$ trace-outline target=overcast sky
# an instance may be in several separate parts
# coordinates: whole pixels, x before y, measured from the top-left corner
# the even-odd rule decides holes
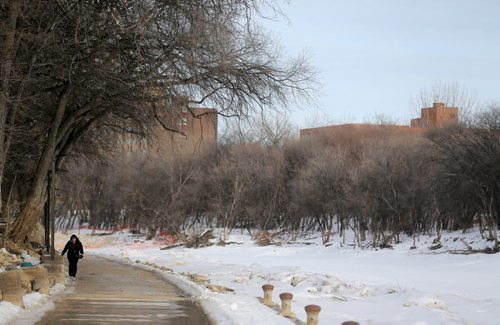
[[[410,97],[423,88],[430,87],[436,82],[457,82],[482,100],[499,100],[500,62],[500,0],[293,0],[291,4],[281,6],[289,20],[265,21],[264,27],[279,37],[287,55],[296,55],[305,50],[310,56],[313,64],[319,72],[319,80],[322,85],[316,109],[307,109],[294,112],[292,120],[301,127],[310,126],[314,116],[324,116],[328,119],[339,123],[360,122],[373,118],[376,114],[383,114],[405,124],[413,113],[410,106]]]

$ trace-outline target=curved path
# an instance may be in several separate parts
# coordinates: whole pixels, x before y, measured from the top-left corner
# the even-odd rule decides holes
[[[179,289],[159,278],[153,273],[87,254],[84,259],[79,262],[77,277],[75,281],[75,290],[56,302],[56,308],[45,315],[37,324],[132,324],[137,323],[182,325],[193,324],[206,325],[210,324],[200,307],[187,298]]]

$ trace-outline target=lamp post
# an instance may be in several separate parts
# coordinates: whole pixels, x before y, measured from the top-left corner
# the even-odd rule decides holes
[[[51,260],[55,260],[55,163],[55,159],[53,159],[51,171],[50,171],[49,175],[51,175],[49,179],[50,180],[49,185],[50,183],[49,194],[49,214],[50,218],[51,238],[51,244],[50,242],[51,250]]]
[[[44,205],[44,233],[45,245],[45,249],[47,253],[50,253],[50,214],[49,210],[50,200],[50,182],[51,184],[50,175],[50,170],[47,176],[48,177],[47,190],[47,200]]]
[[[48,253],[50,250],[51,260],[55,260],[55,220],[56,218],[55,213],[56,195],[55,180],[56,172],[65,172],[68,170],[62,169],[56,169],[56,162],[58,158],[66,156],[65,154],[60,154],[53,158],[51,169],[50,168],[48,175],[48,183],[47,194],[48,192],[47,202],[45,210],[45,244],[47,248]]]

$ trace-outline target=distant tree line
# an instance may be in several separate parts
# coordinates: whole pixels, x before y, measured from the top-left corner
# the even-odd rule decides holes
[[[500,224],[500,108],[494,105],[459,126],[430,130],[423,136],[396,136],[387,131],[377,136],[356,140],[339,137],[316,139],[313,143],[292,141],[280,145],[265,141],[243,142],[221,144],[216,151],[202,155],[177,157],[173,159],[152,160],[139,153],[121,153],[114,157],[107,167],[95,162],[72,168],[59,185],[63,211],[79,211],[87,217],[90,224],[111,226],[129,225],[148,230],[152,235],[159,230],[175,233],[184,233],[196,225],[224,228],[224,241],[233,229],[247,230],[254,235],[262,230],[283,230],[295,236],[313,231],[322,231],[324,243],[330,241],[335,233],[343,240],[347,230],[354,230],[357,244],[383,247],[399,241],[401,235],[415,236],[447,230],[465,230],[477,225],[485,237],[498,243],[497,230]]]

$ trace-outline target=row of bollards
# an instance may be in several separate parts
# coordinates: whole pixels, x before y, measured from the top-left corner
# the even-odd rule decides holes
[[[291,306],[293,297],[293,293],[285,292],[279,295],[281,302],[281,309],[280,314],[288,318],[295,319],[296,317],[292,310]],[[308,305],[304,307],[307,315],[307,325],[319,325],[319,314],[321,310],[321,307],[317,305]],[[270,284],[266,284],[262,286],[263,292],[264,290],[263,304],[270,307],[274,307],[276,305],[272,298],[274,286]],[[359,325],[358,322],[351,321],[347,321],[342,323],[342,325]]]

